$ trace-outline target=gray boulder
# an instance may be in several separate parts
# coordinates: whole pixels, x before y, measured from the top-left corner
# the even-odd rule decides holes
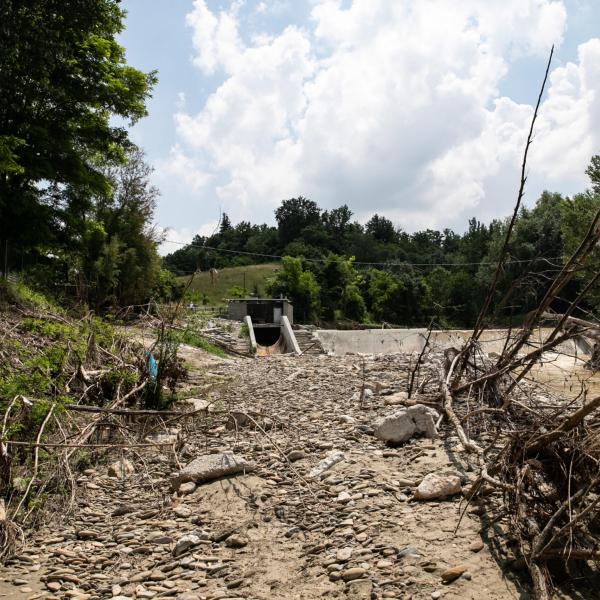
[[[387,442],[398,443],[406,441],[415,435],[423,433],[429,438],[433,439],[437,439],[437,431],[435,425],[436,420],[439,418],[439,414],[433,409],[421,404],[403,408],[397,411],[376,421],[374,425],[374,434],[377,438]]]
[[[201,483],[222,477],[255,470],[255,465],[236,455],[231,451],[198,457],[186,465],[179,473],[172,477],[171,484],[173,491],[177,491],[182,484],[188,482]]]

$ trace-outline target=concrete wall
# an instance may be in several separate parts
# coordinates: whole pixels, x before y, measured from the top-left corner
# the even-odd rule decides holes
[[[320,340],[325,351],[330,354],[341,355],[349,353],[366,354],[390,354],[420,352],[424,346],[427,329],[368,329],[366,330],[316,330],[315,335]],[[430,345],[436,348],[443,349],[450,347],[460,348],[473,332],[469,330],[448,330],[431,332]],[[485,352],[492,352],[501,353],[504,346],[508,330],[486,330],[481,336],[480,341]],[[552,331],[546,327],[533,332],[532,343],[539,343]],[[573,340],[559,346],[561,351],[570,353],[581,352],[581,348],[577,349]],[[512,335],[517,334],[514,330]]]
[[[288,317],[284,315],[282,318],[281,327],[281,333],[286,345],[286,352],[292,352],[298,354],[302,354],[296,339]]]
[[[342,355],[348,353],[377,354],[385,354],[408,353],[421,350],[424,344],[426,329],[369,329],[365,330],[316,330],[315,335],[320,340],[325,352],[337,355]]]
[[[227,317],[231,320],[242,321],[247,314],[247,303],[239,301],[241,302],[230,302],[228,306]]]
[[[245,316],[244,321],[248,328],[249,336],[250,351],[253,355],[256,354],[257,348],[257,344],[251,317],[249,316]]]

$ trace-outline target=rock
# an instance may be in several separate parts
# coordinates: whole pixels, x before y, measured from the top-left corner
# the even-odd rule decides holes
[[[340,422],[342,423],[351,424],[355,424],[356,421],[352,416],[348,415],[341,415],[339,419]]]
[[[78,531],[77,532],[77,537],[82,540],[93,540],[97,539],[99,534],[96,531],[92,530],[80,530]]]
[[[345,456],[342,452],[338,451],[333,451],[315,467],[309,472],[309,477],[318,479],[327,471],[333,467],[336,464],[344,460]]]
[[[133,464],[130,460],[123,458],[123,459],[116,461],[109,465],[108,470],[108,476],[113,477],[119,478],[123,478],[136,472]]]
[[[346,597],[350,600],[370,600],[373,589],[373,585],[371,581],[367,579],[362,579],[349,582],[346,588]]]
[[[345,570],[341,572],[341,578],[346,582],[352,581],[356,579],[359,579],[365,576],[367,572],[367,570],[361,567],[350,568]]]
[[[239,534],[234,534],[230,536],[225,540],[225,546],[232,548],[241,548],[246,546],[249,541],[247,537]]]
[[[187,534],[180,538],[177,542],[173,552],[174,556],[179,556],[184,553],[189,549],[200,544],[202,540],[197,536],[193,534]]]
[[[57,592],[61,589],[62,585],[59,582],[55,581],[50,581],[52,582],[47,582],[46,585],[47,589],[52,592]]]
[[[480,552],[484,547],[484,543],[480,540],[474,540],[469,546],[469,550],[470,550],[475,553]]]
[[[434,473],[430,473],[424,478],[418,486],[414,494],[414,498],[420,500],[426,500],[446,497],[461,493],[461,481],[459,477],[455,475],[443,475]]]
[[[183,483],[179,486],[178,493],[181,495],[185,495],[193,493],[196,489],[196,483],[195,483],[191,481],[189,482]]]
[[[168,446],[170,446],[177,443],[179,436],[177,432],[173,432],[171,433],[159,433],[146,436],[145,441],[149,443],[158,444]]]
[[[338,549],[336,553],[336,560],[339,562],[344,562],[348,561],[351,557],[353,553],[353,548],[351,547],[346,547],[344,548]]]
[[[210,412],[210,408],[212,403],[207,400],[203,399],[195,398],[188,398],[184,401],[191,405],[191,410],[194,411],[203,412],[207,413]]]
[[[464,573],[469,569],[466,565],[459,565],[448,569],[441,574],[442,581],[445,583],[449,583],[457,579]]]
[[[192,514],[192,509],[189,507],[185,505],[180,505],[173,508],[173,512],[178,516],[182,518],[187,518],[191,516]],[[187,484],[182,484],[185,485]]]
[[[398,443],[406,441],[414,436],[418,434],[423,433],[428,437],[433,439],[437,438],[437,432],[435,426],[435,421],[439,418],[439,414],[433,409],[421,404],[416,405],[396,411],[390,415],[378,419],[374,424],[374,435],[379,439],[386,442]]]
[[[294,462],[303,459],[307,457],[307,455],[304,451],[300,450],[293,450],[288,453],[287,458],[292,462]]]
[[[431,596],[432,600],[438,600],[442,597],[442,593],[439,591],[435,591],[431,593]]]
[[[394,394],[389,395],[384,398],[384,404],[388,406],[400,405],[404,403],[408,400],[408,393],[403,391],[402,392],[398,392]]]
[[[398,552],[398,556],[401,558],[408,557],[420,557],[421,555],[418,550],[414,547],[409,545]]]
[[[336,499],[336,502],[341,503],[345,503],[349,502],[352,498],[351,494],[350,493],[346,491],[341,491],[338,495]]]
[[[203,456],[195,459],[189,463],[176,475],[172,478],[171,483],[173,491],[177,491],[182,484],[189,482],[200,483],[216,479],[225,476],[233,475],[244,472],[249,472],[255,470],[255,465],[236,455],[231,451]]]

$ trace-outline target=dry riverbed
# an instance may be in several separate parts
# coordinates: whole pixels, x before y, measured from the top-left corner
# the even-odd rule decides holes
[[[79,492],[73,513],[41,529],[0,573],[0,595],[10,598],[82,598],[279,599],[347,598],[352,599],[490,599],[529,598],[528,592],[504,563],[511,555],[501,535],[504,523],[477,504],[467,505],[462,495],[428,501],[412,499],[415,486],[429,473],[458,475],[465,484],[475,474],[464,470],[459,442],[445,431],[439,440],[418,439],[393,449],[372,436],[372,423],[395,408],[389,405],[390,394],[405,389],[409,358],[397,355],[366,358],[317,356],[275,356],[259,359],[214,359],[197,350],[185,348],[185,359],[192,368],[191,396],[211,402],[211,412],[179,426],[180,449],[177,460],[169,446],[110,456],[110,462],[126,458],[134,469],[122,478],[111,476],[106,464],[95,464],[78,477]],[[229,450],[256,466],[248,472],[196,485],[187,483],[174,494],[170,478],[192,459]],[[310,477],[311,470],[335,451],[344,457],[319,478]],[[239,416],[227,426],[224,410],[240,410],[252,415],[251,421]],[[458,577],[447,584],[447,569],[457,568]],[[370,391],[361,398],[364,383]]]

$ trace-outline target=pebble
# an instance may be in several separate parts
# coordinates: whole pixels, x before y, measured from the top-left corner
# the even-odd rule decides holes
[[[469,569],[466,565],[457,565],[442,572],[441,576],[443,583],[449,583],[457,579],[464,573]]]
[[[368,571],[366,569],[359,567],[355,567],[347,569],[340,574],[342,579],[347,582],[364,577]]]

